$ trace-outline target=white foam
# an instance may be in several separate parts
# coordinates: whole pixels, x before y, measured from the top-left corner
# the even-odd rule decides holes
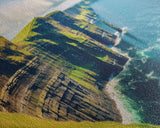
[[[119,111],[122,117],[122,123],[124,124],[128,124],[132,123],[132,116],[125,108],[123,104],[123,101],[120,99],[118,94],[119,94],[118,90],[115,89],[116,86],[120,80],[119,78],[118,80],[118,76],[117,76],[113,78],[113,74],[112,73],[109,79],[110,80],[106,85],[106,90],[107,92],[114,101],[115,101],[117,108]],[[125,65],[123,71],[127,70],[128,65],[129,65],[132,58],[129,57],[128,54],[122,52],[120,49],[113,47],[112,50],[116,51],[123,55],[124,56],[128,57],[129,59]]]
[[[120,36],[120,34],[117,30],[114,34],[115,35],[118,37]]]
[[[123,31],[121,33],[117,31],[113,34],[117,36],[115,43],[115,47],[116,46],[120,43],[121,39],[123,36],[127,31],[127,27],[123,27],[121,30]]]
[[[114,47],[110,48],[114,51],[115,51],[120,54],[128,58],[129,59],[128,62],[133,58],[129,57],[130,56],[126,53],[122,52],[122,50],[117,48],[118,47]]]
[[[120,37],[117,37],[115,41],[115,46],[116,46],[120,43],[121,39]]]
[[[122,30],[122,35],[124,35],[127,31],[128,28],[127,27],[123,27]]]
[[[156,76],[154,71],[152,71],[148,74],[146,74],[147,77],[153,79],[158,79],[160,78]]]
[[[160,38],[159,38],[155,41],[160,42]]]

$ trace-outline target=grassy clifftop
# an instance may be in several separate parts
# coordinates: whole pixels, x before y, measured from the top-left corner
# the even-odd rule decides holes
[[[67,122],[59,122],[52,120],[46,120],[22,114],[16,114],[0,113],[0,127],[5,128],[23,128],[21,127],[30,128],[160,128],[157,126],[155,126],[147,124],[134,124],[124,125],[119,123],[113,122],[98,122],[94,123],[90,122],[75,122],[71,121]]]

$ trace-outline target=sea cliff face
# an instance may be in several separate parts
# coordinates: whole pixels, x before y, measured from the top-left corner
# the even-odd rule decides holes
[[[3,37],[0,37],[0,89],[1,87],[0,92],[1,95],[3,93],[1,89],[2,89],[9,79],[18,69],[23,67],[29,60],[30,58],[31,60],[32,56],[28,54],[29,55],[24,54],[23,51],[19,50],[17,46],[16,45],[12,43],[8,40]]]
[[[27,25],[12,41],[15,48],[13,49],[20,52],[15,54],[11,53],[12,60],[6,57],[6,61],[10,62],[9,64],[15,63],[19,66],[13,70],[11,74],[7,76],[5,70],[0,75],[2,83],[0,91],[1,91],[1,111],[24,113],[31,115],[44,118],[48,118],[58,120],[73,120],[80,121],[84,120],[95,121],[103,121],[108,120],[121,122],[122,120],[114,102],[104,90],[105,85],[109,80],[111,76],[116,76],[122,71],[124,66],[128,59],[127,57],[123,56],[107,47],[107,45],[114,45],[116,41],[116,36],[102,29],[83,20],[76,19],[63,12],[56,11],[44,17],[40,17],[36,18]],[[20,60],[16,57],[21,55],[24,57]],[[6,64],[0,63],[3,67]],[[10,65],[10,69],[6,70],[11,71],[12,69]],[[3,51],[5,54],[9,52]],[[3,62],[5,61],[1,58]]]
[[[3,101],[2,105],[10,112],[18,112],[45,118],[51,118],[57,120],[74,120],[79,121],[83,120],[96,121],[113,120],[117,121],[121,121],[121,118],[114,104],[104,93],[100,94],[96,94],[73,80],[69,78],[64,74],[53,68],[47,64],[43,62],[41,62],[38,58],[34,58],[25,66],[21,69],[16,72],[10,79],[7,84],[5,90],[3,90],[4,94],[2,100]],[[113,108],[112,112],[110,112],[110,108]]]

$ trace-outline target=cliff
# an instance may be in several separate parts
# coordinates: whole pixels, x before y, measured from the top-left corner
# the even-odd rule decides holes
[[[0,94],[2,94],[3,93],[1,89],[2,89],[12,75],[19,69],[25,65],[28,61],[28,60],[32,58],[29,54],[25,54],[23,51],[19,50],[17,46],[9,41],[3,37],[1,35],[0,40]]]
[[[101,94],[97,94],[89,90],[68,77],[64,74],[53,68],[47,64],[41,61],[36,57],[28,63],[23,68],[19,70],[11,77],[6,86],[6,88],[3,88],[2,102],[2,106],[10,112],[24,113],[40,117],[46,118],[50,118],[58,120],[74,120],[79,121],[83,120],[96,121],[113,120],[117,121],[121,121],[120,114],[119,116],[115,106],[112,102],[107,96],[107,95],[102,92]],[[112,113],[110,109],[110,108],[112,108]]]
[[[80,121],[84,120],[95,121],[103,121],[107,120],[121,122],[121,116],[114,102],[103,89],[111,76],[116,76],[122,71],[124,66],[128,59],[129,58],[123,56],[107,47],[107,45],[114,45],[116,40],[116,36],[102,29],[83,20],[79,20],[72,17],[63,12],[56,11],[46,16],[34,18],[13,40],[14,44],[12,44],[15,48],[16,54],[12,52],[10,56],[23,56],[23,60],[12,59],[13,63],[20,64],[7,78],[2,83],[0,100],[1,98],[1,110],[3,111],[23,113],[43,118],[48,118],[58,120],[71,120]],[[6,61],[11,61],[9,55],[6,55]],[[11,69],[6,69],[7,70],[9,73]]]

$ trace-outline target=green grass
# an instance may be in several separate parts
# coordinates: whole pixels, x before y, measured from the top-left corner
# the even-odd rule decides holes
[[[41,52],[40,54],[44,55],[44,58],[47,63],[52,64],[50,65],[54,67],[52,68],[61,69],[63,68],[64,73],[71,78],[80,84],[96,93],[99,93],[99,91],[94,85],[96,80],[92,78],[94,77],[91,76],[95,76],[98,75],[94,72],[89,70],[89,68],[90,64],[87,65],[89,66],[82,67],[74,65],[71,63],[63,59],[63,55],[62,57],[61,54],[56,55],[52,54],[52,55],[43,51],[36,49],[40,52]],[[52,57],[52,62],[51,60]],[[89,74],[91,75],[88,75]]]
[[[112,61],[107,55],[105,56],[99,56],[95,57],[105,62],[111,63]]]
[[[80,11],[82,12],[80,14],[75,17],[78,19],[82,19],[83,20],[87,18],[85,17],[89,14],[92,14],[92,11],[88,9],[90,8],[87,6],[81,6]]]
[[[86,22],[83,20],[80,21],[82,22],[78,22],[74,24],[78,26],[82,29],[85,28],[88,24],[88,22]]]
[[[67,74],[68,76],[80,84],[89,89],[98,94],[99,92],[99,90],[94,86],[93,86],[96,80],[92,77],[87,74],[89,74],[95,76],[96,76],[96,73],[93,72],[81,67],[75,66],[74,65],[74,70],[71,70],[71,72]]]
[[[32,45],[36,44],[34,42],[26,41],[22,41],[18,43],[17,46],[21,48],[25,47],[23,46],[28,46],[32,44]]]
[[[7,58],[12,60],[13,61],[19,62],[20,63],[24,61],[24,57],[22,56],[8,56]]]
[[[72,42],[65,42],[71,45],[76,47],[78,45],[76,43]]]
[[[26,48],[22,49],[17,50],[27,56],[31,56],[32,54],[26,50]]]
[[[120,123],[112,122],[94,122],[96,123],[90,122],[86,122],[88,121],[82,122],[76,122],[72,121],[60,122],[52,120],[47,120],[38,118],[23,114],[16,114],[4,113],[0,113],[0,127],[3,128],[159,128],[158,126],[154,126],[149,124],[134,124],[124,125]]]
[[[60,32],[61,34],[69,38],[77,41],[81,43],[85,41],[86,39],[84,37],[80,36],[67,32]]]
[[[22,29],[11,41],[14,43],[18,43],[24,41],[24,40],[33,36],[35,36],[39,33],[36,33],[30,30],[37,28],[39,25],[39,23],[37,21],[38,18],[34,18],[31,22]]]
[[[103,47],[99,45],[94,42],[90,42],[92,41],[88,42],[87,40],[88,39],[82,36],[78,36],[78,35],[67,32],[58,32],[65,36],[69,38],[70,39],[72,39],[79,42],[79,43],[83,43],[84,46],[91,47],[101,47],[103,49],[108,50],[106,51],[110,52],[114,54],[118,54],[117,53],[110,49],[111,48]],[[91,54],[94,56],[98,59],[99,59],[105,62],[111,63],[113,61],[106,55],[100,55],[96,56],[95,54]],[[82,49],[87,52],[89,51],[86,49],[84,49],[81,47],[75,42],[65,42],[71,45],[80,48],[78,49]]]
[[[33,21],[31,21],[27,26],[22,29],[22,31],[18,33],[19,34],[15,36],[17,37],[15,37],[11,40],[13,43],[17,42],[15,43],[20,42],[23,40],[27,37],[29,32],[30,32]]]

